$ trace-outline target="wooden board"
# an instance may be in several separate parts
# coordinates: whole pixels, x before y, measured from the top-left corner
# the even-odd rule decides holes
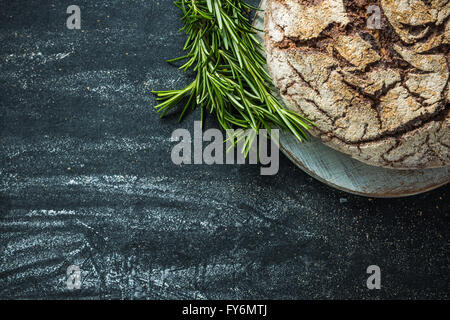
[[[446,184],[450,181],[450,167],[421,170],[396,170],[370,166],[354,159],[325,145],[318,139],[313,137],[309,143],[300,143],[290,134],[282,133],[280,139],[280,147],[283,153],[300,168],[313,177],[335,188],[351,193],[371,197],[380,197],[384,198],[410,196],[432,190]],[[264,12],[258,12],[255,18],[254,25],[259,29],[264,29]],[[261,32],[257,36],[263,44],[265,34]],[[260,9],[265,10],[266,0],[261,0]],[[281,99],[278,92],[275,93]]]

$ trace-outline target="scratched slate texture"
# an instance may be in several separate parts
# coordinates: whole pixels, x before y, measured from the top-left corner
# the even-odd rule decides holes
[[[182,127],[193,131],[193,121],[199,118],[198,111],[191,114],[179,125],[174,115],[161,121],[153,109],[156,102],[150,91],[156,89],[179,88],[192,79],[164,61],[181,53],[184,35],[178,32],[180,15],[171,0],[75,1],[81,7],[82,30],[69,30],[65,27],[66,9],[73,1],[3,1],[0,12],[0,95],[1,99],[0,174],[0,299],[67,299],[115,298],[132,299],[416,299],[449,299],[449,187],[406,199],[366,199],[334,190],[310,178],[282,156],[278,176],[262,177],[256,165],[175,166],[170,159],[170,152],[175,143],[170,138],[174,129]],[[366,268],[373,264],[380,266],[382,273],[382,290],[369,291],[366,287]],[[66,285],[66,268],[77,264],[82,270],[81,290],[69,290]],[[210,117],[209,126],[218,126]]]

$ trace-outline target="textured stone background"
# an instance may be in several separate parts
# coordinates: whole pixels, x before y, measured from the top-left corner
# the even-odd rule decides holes
[[[407,199],[380,200],[351,196],[332,189],[310,178],[282,156],[279,175],[272,177],[261,177],[257,166],[174,166],[170,160],[171,132],[179,126],[173,117],[161,121],[154,111],[155,100],[149,90],[182,87],[190,78],[164,62],[180,54],[185,36],[177,32],[180,15],[171,0],[109,1],[28,1],[1,1],[0,22],[0,94],[1,100],[0,177],[0,298],[146,298],[157,299],[282,298],[449,298],[449,259],[448,232],[449,214],[448,187]],[[370,291],[365,288],[366,268],[373,263],[382,268],[382,291]],[[66,289],[66,270],[69,265],[79,265],[83,271],[82,289],[73,291]],[[82,12],[82,30],[66,30],[66,8],[71,4],[80,5]],[[180,125],[191,130],[200,113],[195,111]]]

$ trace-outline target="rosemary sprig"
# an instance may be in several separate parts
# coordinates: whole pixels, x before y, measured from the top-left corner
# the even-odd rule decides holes
[[[257,133],[264,128],[270,133],[272,128],[276,127],[291,132],[299,141],[308,140],[307,131],[312,123],[300,115],[283,107],[271,92],[273,86],[271,78],[265,69],[265,61],[262,47],[255,35],[257,31],[250,22],[248,14],[252,10],[260,10],[240,0],[180,0],[174,3],[182,12],[184,25],[182,29],[188,34],[184,49],[188,52],[185,56],[167,61],[172,62],[183,60],[188,60],[179,68],[185,70],[192,68],[196,74],[195,80],[183,89],[164,91],[153,91],[163,102],[154,107],[164,116],[184,99],[188,99],[179,117],[180,122],[189,108],[193,109],[198,105],[201,109],[201,119],[203,123],[205,110],[216,114],[220,125],[224,129],[253,129]],[[243,152],[247,155],[255,135],[246,135]]]

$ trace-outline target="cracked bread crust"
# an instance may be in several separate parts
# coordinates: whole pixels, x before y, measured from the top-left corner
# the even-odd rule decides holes
[[[450,165],[450,90],[449,85],[450,47],[450,0],[381,0],[377,1],[359,0],[268,0],[265,15],[265,39],[268,67],[275,84],[289,107],[315,122],[316,127],[310,131],[326,144],[368,164],[390,168],[403,169],[433,168]],[[381,9],[381,30],[369,29],[367,25],[367,7],[376,3]]]

